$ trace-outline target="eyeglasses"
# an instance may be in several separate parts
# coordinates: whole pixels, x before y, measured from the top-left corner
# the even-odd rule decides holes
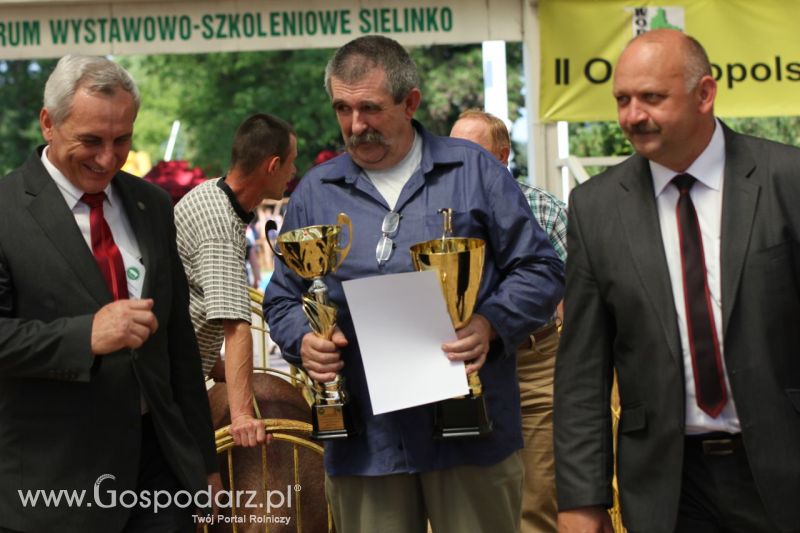
[[[398,212],[391,211],[384,217],[381,228],[382,235],[376,247],[376,259],[380,267],[388,261],[392,254],[394,247],[394,243],[391,237],[398,229],[401,216]]]

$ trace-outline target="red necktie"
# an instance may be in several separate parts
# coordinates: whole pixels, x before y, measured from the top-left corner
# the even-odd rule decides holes
[[[114,241],[110,228],[104,217],[103,205],[106,195],[102,192],[99,193],[85,193],[80,200],[90,207],[90,228],[92,252],[109,289],[113,296],[114,300],[124,299],[128,298],[128,294],[124,263],[120,252]]]
[[[681,254],[684,291],[690,349],[693,369],[697,403],[700,408],[714,419],[719,415],[727,401],[720,349],[713,314],[700,229],[697,215],[689,193],[696,180],[691,175],[682,174],[675,177],[672,181],[681,193],[676,207]]]

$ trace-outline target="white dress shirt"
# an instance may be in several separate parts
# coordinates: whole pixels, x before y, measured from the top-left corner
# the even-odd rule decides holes
[[[126,215],[119,196],[109,184],[104,191],[106,195],[103,205],[103,213],[106,221],[110,228],[114,241],[121,253],[126,271],[132,268],[144,273],[139,246]],[[65,201],[72,212],[81,233],[91,253],[90,207],[80,200],[84,193],[67,179],[50,161],[47,156],[49,147],[45,147],[40,159],[50,175],[56,183]],[[141,289],[144,276],[140,276],[135,284],[128,276],[128,292],[131,299],[141,297]]]
[[[119,249],[123,259],[126,273],[131,269],[137,269],[141,274],[137,279],[133,280],[130,275],[126,275],[129,297],[131,299],[140,298],[146,272],[142,263],[140,249],[124,210],[119,195],[115,193],[114,188],[109,184],[104,191],[106,195],[103,205],[103,214],[110,228],[115,243]],[[57,185],[67,205],[72,212],[79,229],[91,254],[90,207],[80,200],[84,193],[67,179],[65,175],[52,164],[47,156],[49,146],[42,151],[41,160],[46,169]],[[145,414],[148,410],[145,398],[141,396],[141,413]]]
[[[670,277],[682,348],[686,398],[686,434],[696,434],[718,431],[740,433],[740,424],[731,392],[727,372],[725,368],[722,322],[720,263],[721,244],[721,221],[725,158],[725,141],[721,126],[718,120],[711,141],[702,153],[685,172],[697,179],[690,193],[699,221],[711,299],[713,316],[721,353],[727,393],[727,403],[718,418],[712,418],[697,406],[693,367],[690,353],[676,210],[679,193],[671,181],[678,173],[654,162],[650,162],[662,236]]]

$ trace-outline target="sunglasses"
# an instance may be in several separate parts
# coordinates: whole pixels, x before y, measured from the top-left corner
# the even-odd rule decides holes
[[[397,232],[402,216],[398,212],[390,211],[384,218],[381,227],[382,235],[376,247],[376,259],[379,266],[383,266],[388,261],[392,254],[395,245],[391,237]]]

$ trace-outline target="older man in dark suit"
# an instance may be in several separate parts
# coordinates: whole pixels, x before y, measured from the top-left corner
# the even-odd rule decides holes
[[[624,50],[615,69],[614,88],[620,124],[638,154],[574,190],[570,200],[565,330],[557,360],[555,404],[555,436],[560,532],[611,530],[605,508],[611,504],[612,451],[609,400],[613,370],[617,370],[622,411],[619,429],[618,470],[623,521],[630,532],[759,532],[800,531],[800,327],[800,149],[734,133],[713,117],[716,88],[706,53],[697,41],[675,30],[658,30],[638,36]]]
[[[47,145],[39,149],[19,168],[0,181],[0,531],[45,531],[192,531],[195,505],[205,506],[209,497],[176,497],[181,490],[211,492],[206,482],[219,485],[210,416],[197,347],[188,312],[187,283],[177,254],[171,203],[165,192],[120,170],[127,156],[139,103],[138,89],[126,71],[107,59],[84,56],[62,57],[47,83],[39,122]]]

